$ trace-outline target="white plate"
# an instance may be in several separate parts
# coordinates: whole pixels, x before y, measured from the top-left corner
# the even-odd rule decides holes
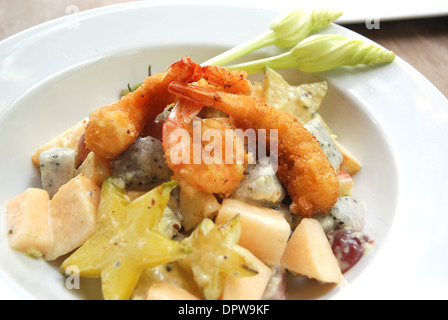
[[[406,1],[405,6],[402,1],[378,0],[373,1],[341,0],[336,1],[332,0],[315,0],[307,2],[304,1],[300,3],[290,0],[276,0],[274,5],[271,0],[214,0],[213,3],[218,4],[229,4],[237,6],[252,6],[258,8],[281,10],[295,9],[298,5],[301,8],[328,8],[342,10],[344,13],[337,21],[344,24],[355,23],[377,22],[395,20],[429,18],[433,17],[448,16],[448,2],[445,0],[426,0],[424,4],[420,1]],[[210,2],[207,0],[197,0],[194,2],[205,4]],[[153,2],[157,2],[157,0],[149,0]]]
[[[356,176],[354,194],[364,202],[368,209],[368,218],[365,232],[377,242],[374,248],[359,264],[346,275],[347,281],[333,290],[316,285],[307,290],[307,298],[332,299],[367,299],[448,298],[448,258],[446,254],[448,214],[444,200],[446,192],[448,153],[444,145],[448,138],[448,101],[435,87],[413,68],[398,57],[394,63],[376,68],[360,68],[356,71],[340,70],[314,76],[306,76],[292,69],[284,73],[288,80],[298,83],[311,79],[327,79],[331,88],[322,108],[323,116],[340,139],[365,164],[362,172]],[[29,157],[42,144],[98,107],[116,100],[119,92],[128,82],[137,83],[146,76],[148,64],[152,65],[153,72],[161,72],[172,62],[187,54],[199,63],[266,30],[277,13],[273,10],[224,6],[156,5],[149,3],[140,2],[99,9],[56,20],[31,29],[0,43],[0,169],[2,180],[0,187],[0,200],[2,204],[32,186],[39,186],[39,176]],[[65,280],[57,271],[59,265],[31,259],[8,248],[4,217],[0,221],[0,280],[0,298],[51,299],[95,298],[97,283],[93,281],[82,282],[82,291],[71,291],[65,288]],[[322,32],[338,33],[357,38],[362,37],[339,26],[331,26]],[[295,297],[305,297],[304,292],[291,287]],[[274,53],[275,49],[270,47],[259,54]],[[3,205],[0,214],[5,215]]]

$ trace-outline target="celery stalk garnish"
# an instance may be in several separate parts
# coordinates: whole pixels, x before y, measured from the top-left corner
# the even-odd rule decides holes
[[[369,44],[361,40],[350,39],[341,35],[330,34],[332,35],[315,35],[307,38],[301,42],[288,52],[276,56],[225,67],[229,70],[243,70],[250,74],[264,72],[266,67],[274,69],[297,68],[304,72],[311,73],[324,72],[341,66],[370,65],[383,64],[391,62],[396,58],[394,53],[374,44]]]
[[[272,23],[269,30],[253,39],[239,45],[203,63],[202,65],[209,65],[222,66],[260,48],[275,45],[282,48],[291,48],[304,39],[311,33],[322,29],[341,16],[343,12],[334,10],[314,10],[294,10],[286,14],[279,15]]]

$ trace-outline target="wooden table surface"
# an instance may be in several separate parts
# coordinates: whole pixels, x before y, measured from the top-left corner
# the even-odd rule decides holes
[[[379,21],[378,29],[367,28],[366,24],[345,25],[349,28],[377,42],[395,53],[417,69],[426,77],[448,98],[448,17],[437,17],[424,19],[393,21]],[[0,0],[0,40],[28,28],[43,22],[68,14],[67,9],[74,5],[82,11],[106,5],[128,2],[132,0],[19,0]]]

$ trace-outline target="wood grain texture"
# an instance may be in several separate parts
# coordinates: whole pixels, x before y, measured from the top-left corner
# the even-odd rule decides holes
[[[368,29],[365,24],[347,25],[345,26],[371,39],[394,52],[418,70],[426,77],[448,98],[448,17],[426,19],[379,22],[379,29]],[[81,11],[109,5],[133,1],[130,0],[14,0],[0,0],[0,40],[40,23],[69,14],[70,6],[76,6]]]
[[[423,74],[427,78],[448,98],[448,17],[397,21],[380,22],[379,29],[368,29],[365,24],[351,25],[346,25],[346,27],[369,38],[395,53]]]
[[[133,0],[0,0],[0,40],[21,31],[47,21],[73,13],[73,7],[82,11],[92,9],[104,6],[128,2]]]

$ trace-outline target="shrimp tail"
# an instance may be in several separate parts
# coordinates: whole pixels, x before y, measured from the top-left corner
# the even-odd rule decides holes
[[[169,140],[170,135],[177,129],[181,129],[186,127],[199,114],[203,107],[197,104],[186,99],[181,98],[174,106],[167,120],[163,126],[163,143],[165,151],[171,147],[169,144],[170,138]]]
[[[205,87],[193,84],[185,84],[178,82],[173,82],[168,86],[168,90],[178,96],[196,103],[202,104],[207,107],[215,108],[231,116],[232,120],[236,120],[237,124],[239,119],[246,119],[250,122],[254,122],[255,127],[256,123],[253,121],[254,111],[256,110],[252,110],[247,106],[253,106],[259,110],[255,111],[258,113],[266,111],[263,107],[268,105],[264,100],[258,100],[258,104],[253,105],[254,98],[249,96],[233,94],[229,94],[209,87]],[[261,109],[257,107],[261,105]]]
[[[194,82],[198,81],[202,79],[206,80],[210,85],[215,86],[219,90],[224,91],[230,93],[237,94],[250,95],[252,90],[252,85],[250,81],[247,81],[247,73],[243,71],[233,70],[235,71],[229,71],[223,68],[215,66],[203,66],[197,65],[194,71],[190,82]]]
[[[199,114],[202,109],[202,105],[198,105],[197,103],[193,103],[184,101],[183,102],[181,98],[181,101],[177,102],[171,111],[171,112],[168,118],[169,122],[172,121],[177,121],[178,119],[182,119],[185,124],[189,123],[190,122]]]

